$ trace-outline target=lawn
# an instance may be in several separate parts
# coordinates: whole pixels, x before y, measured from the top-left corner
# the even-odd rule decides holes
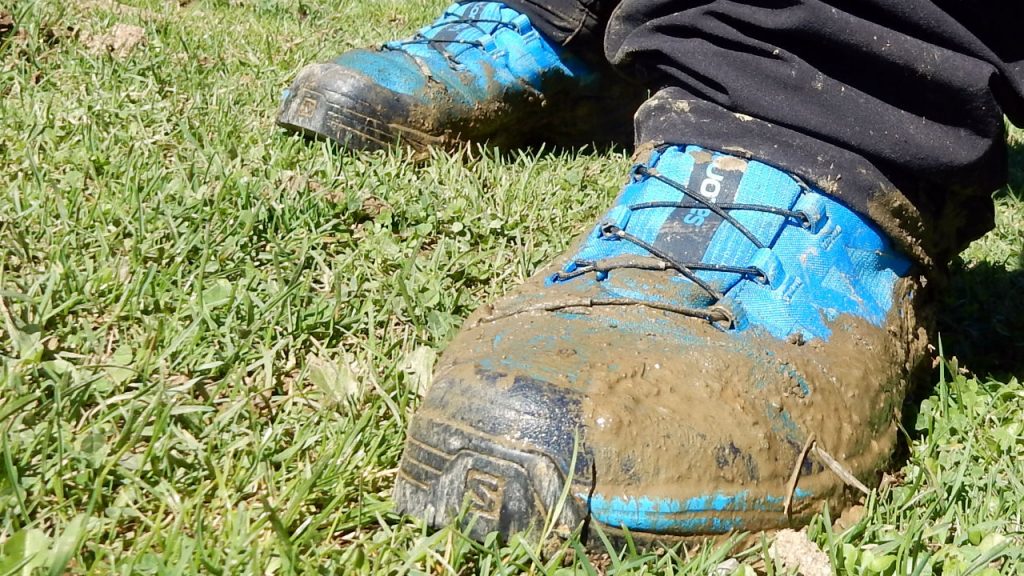
[[[444,6],[437,0],[139,0],[121,4],[112,0],[0,0],[0,229],[0,574],[555,573],[705,574],[728,557],[739,561],[738,573],[779,573],[767,553],[771,537],[663,550],[611,550],[586,553],[575,539],[544,549],[523,539],[473,543],[453,529],[431,531],[394,513],[390,495],[406,426],[436,355],[475,306],[507,290],[567,245],[614,196],[630,164],[627,151],[438,152],[418,164],[405,152],[352,155],[283,134],[272,123],[280,93],[300,65],[410,32]],[[1024,571],[1024,364],[1024,252],[1024,145],[1013,140],[1011,187],[998,192],[999,227],[963,254],[941,315],[942,352],[929,389],[907,409],[905,449],[852,526],[840,530],[827,515],[814,520],[808,534],[845,574],[1015,574]]]

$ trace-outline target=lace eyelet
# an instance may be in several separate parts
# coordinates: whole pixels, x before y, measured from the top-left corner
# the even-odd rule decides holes
[[[756,267],[752,267],[753,274],[755,282],[762,285],[771,287],[771,283],[768,275],[765,271],[760,268]]]
[[[607,223],[601,224],[599,238],[603,240],[619,240],[621,237],[620,233],[622,232],[621,228],[615,224]]]

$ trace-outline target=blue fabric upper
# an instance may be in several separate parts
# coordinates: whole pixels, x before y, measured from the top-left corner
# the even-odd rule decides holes
[[[542,81],[553,74],[584,80],[594,73],[581,62],[562,52],[536,31],[526,16],[500,3],[492,2],[472,2],[452,5],[432,24],[421,29],[413,38],[386,43],[381,50],[356,50],[344,53],[335,60],[336,64],[363,74],[389,90],[426,101],[432,96],[427,89],[430,79],[441,83],[452,97],[471,105],[506,90],[539,89]]]
[[[647,162],[634,168],[634,177],[561,275],[554,276],[548,283],[600,283],[603,295],[692,307],[725,306],[735,317],[735,331],[759,327],[781,340],[797,333],[805,340],[830,338],[829,322],[846,313],[881,326],[892,305],[894,283],[910,269],[910,261],[896,251],[877,227],[839,202],[781,170],[756,161],[749,161],[695,147],[672,146],[655,151]],[[695,270],[695,275],[712,289],[707,291],[676,271],[647,272],[639,275],[627,265],[605,271],[586,273],[594,263],[626,261],[628,256],[649,258],[653,253],[639,243],[608,232],[619,230],[654,248],[662,255]],[[761,243],[760,247],[734,224],[715,213],[713,207],[721,208]],[[735,267],[729,271],[698,270],[701,264]],[[686,206],[644,207],[651,202],[686,204]],[[652,279],[636,280],[644,275],[663,275]],[[757,210],[764,206],[778,213]],[[652,284],[663,284],[653,291]],[[666,282],[675,288],[664,289]]]

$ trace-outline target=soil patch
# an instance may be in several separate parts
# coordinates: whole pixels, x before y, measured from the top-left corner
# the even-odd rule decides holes
[[[141,27],[133,25],[117,23],[105,34],[84,37],[83,41],[90,50],[97,53],[109,53],[118,58],[124,58],[130,55],[134,49],[145,42],[145,30]]]

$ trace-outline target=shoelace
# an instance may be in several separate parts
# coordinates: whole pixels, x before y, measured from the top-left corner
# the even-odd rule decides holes
[[[492,36],[497,29],[488,31],[479,24],[492,24],[499,28],[504,28],[519,32],[518,28],[513,23],[501,20],[480,18],[468,19],[454,13],[447,11],[424,32],[417,32],[412,38],[391,42],[384,45],[385,49],[399,50],[404,51],[404,46],[415,45],[426,45],[432,48],[445,57],[449,64],[454,67],[461,65],[455,56],[449,52],[448,45],[464,45],[478,48],[482,50],[487,50],[488,46],[478,39],[474,40],[468,40],[456,38],[440,39],[431,36],[436,36],[437,32],[448,26],[462,24],[476,29],[484,36]],[[452,20],[444,20],[448,17],[456,17]]]
[[[761,283],[768,283],[768,274],[755,266],[737,266],[698,262],[682,262],[658,247],[611,223],[603,223],[599,231],[601,240],[620,240],[632,243],[649,253],[650,257],[625,255],[593,260],[574,260],[574,269],[568,272],[561,271],[554,274],[552,280],[556,282],[570,280],[589,273],[597,273],[599,279],[614,269],[673,270],[700,287],[712,300],[706,310],[666,305],[654,305],[655,307],[703,318],[713,322],[732,320],[732,314],[716,305],[725,295],[697,276],[697,271],[707,271],[731,273],[752,278]],[[798,220],[803,228],[811,227],[812,219],[805,212],[758,204],[730,203],[714,203],[677,181],[660,174],[656,169],[637,164],[633,171],[634,182],[641,182],[647,178],[653,178],[677,190],[692,201],[663,201],[636,203],[626,206],[632,212],[654,208],[706,209],[719,216],[723,222],[731,225],[759,249],[767,248],[753,233],[733,216],[729,211],[751,211],[768,213]],[[632,304],[653,305],[648,302],[620,299],[609,304]],[[802,190],[809,191],[808,186],[797,178],[793,177]],[[716,309],[716,313],[710,314],[710,309]]]

